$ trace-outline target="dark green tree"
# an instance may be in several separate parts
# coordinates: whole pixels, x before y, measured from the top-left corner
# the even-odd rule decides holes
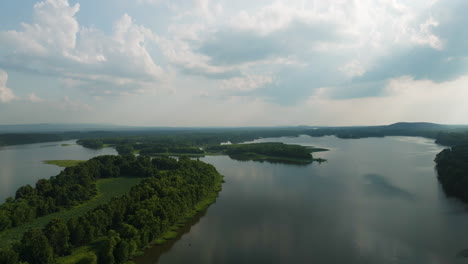
[[[30,264],[45,264],[54,263],[54,257],[53,250],[49,243],[47,238],[40,229],[32,229],[26,232],[25,232],[18,246],[18,250],[21,262],[22,261],[28,262]]]
[[[11,249],[0,249],[0,264],[16,264],[19,262],[19,258],[18,253]]]
[[[59,256],[63,256],[69,254],[71,250],[69,242],[70,237],[70,233],[66,224],[60,219],[52,219],[45,228],[44,231],[45,234],[48,239],[49,243],[53,249],[55,254]]]

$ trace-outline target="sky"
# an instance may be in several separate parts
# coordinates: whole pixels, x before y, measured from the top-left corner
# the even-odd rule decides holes
[[[269,0],[34,0],[0,0],[0,124],[51,123],[106,123],[142,126],[246,126],[311,125],[380,125],[403,121],[433,122],[447,124],[468,124],[468,15],[468,1],[464,0]]]

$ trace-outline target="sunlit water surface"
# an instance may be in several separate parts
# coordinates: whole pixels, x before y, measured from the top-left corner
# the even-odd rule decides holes
[[[143,256],[136,259],[139,264],[160,263],[358,263],[432,264],[468,263],[468,259],[456,258],[457,253],[468,247],[468,212],[461,203],[445,197],[436,179],[433,159],[442,148],[428,139],[403,137],[372,138],[366,139],[339,139],[335,137],[314,138],[305,136],[294,138],[261,139],[255,142],[269,142],[274,141],[329,148],[328,152],[314,153],[314,156],[325,158],[328,162],[303,166],[254,162],[235,161],[226,156],[207,156],[201,160],[214,164],[226,179],[217,202],[193,219],[178,238],[163,246],[158,246],[148,249]],[[51,165],[42,164],[42,160],[61,159],[85,159],[104,154],[116,154],[114,149],[91,150],[76,146],[60,146],[74,141],[33,144],[0,148],[0,200],[12,195],[18,187],[25,184],[34,184],[37,180],[58,174],[61,168]]]
[[[328,162],[320,164],[316,163],[304,166],[236,161],[224,156],[209,156],[201,160],[214,164],[225,177],[226,182],[216,203],[194,222],[177,241],[163,247],[157,246],[147,250],[145,256],[136,259],[139,264],[156,263],[355,263],[397,264],[468,263],[467,259],[456,258],[457,253],[468,246],[468,215],[464,205],[445,197],[436,179],[433,158],[443,148],[434,144],[432,140],[420,138],[398,137],[358,139],[339,139],[335,137],[316,138],[302,136],[297,138],[285,138],[263,139],[255,142],[269,142],[274,141],[329,148],[330,152],[314,153],[316,157],[326,158]]]

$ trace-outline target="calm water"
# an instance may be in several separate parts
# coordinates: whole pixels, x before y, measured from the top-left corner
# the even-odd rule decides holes
[[[3,202],[7,197],[14,196],[16,189],[23,185],[28,184],[34,185],[40,178],[48,178],[56,175],[63,169],[54,165],[43,164],[43,160],[58,160],[62,159],[79,160],[86,160],[96,156],[110,154],[117,154],[114,148],[106,148],[98,150],[93,150],[84,148],[78,145],[66,146],[61,146],[61,144],[75,144],[74,140],[68,141],[20,145],[5,147],[0,147],[0,202]]]
[[[262,139],[257,141],[276,141],[331,148],[329,152],[314,155],[328,159],[327,163],[301,166],[235,161],[223,156],[212,156],[202,159],[216,166],[225,177],[226,182],[216,203],[194,220],[193,225],[185,229],[183,234],[169,245],[149,249],[143,257],[137,259],[138,263],[358,263],[399,264],[468,263],[468,259],[455,258],[458,252],[468,247],[468,212],[459,202],[446,199],[436,179],[433,160],[435,156],[442,148],[428,139],[399,137],[344,140],[333,137],[314,138],[303,136],[297,138]]]
[[[446,199],[436,179],[433,160],[435,156],[442,148],[428,139],[399,137],[343,140],[332,137],[313,138],[302,136],[297,138],[262,139],[257,141],[276,141],[330,148],[329,152],[315,153],[315,156],[329,159],[326,163],[302,166],[236,161],[224,156],[210,156],[202,159],[216,166],[225,177],[226,182],[216,203],[198,215],[177,239],[165,245],[150,248],[143,257],[137,259],[139,264],[160,263],[343,263],[360,264],[371,263],[384,264],[388,263],[403,264],[468,263],[468,259],[455,258],[458,252],[468,247],[468,213],[463,205],[453,200]],[[55,166],[42,164],[43,159],[85,159],[104,154],[116,154],[114,149],[91,150],[76,146],[60,146],[68,141],[8,147],[0,149],[0,199],[11,196],[18,187],[25,184],[33,184],[40,178],[47,178],[58,173],[61,169]]]

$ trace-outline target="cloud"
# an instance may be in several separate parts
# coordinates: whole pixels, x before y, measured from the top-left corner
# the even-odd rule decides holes
[[[0,102],[8,102],[16,98],[16,97],[11,89],[6,86],[7,84],[8,78],[8,74],[4,71],[0,69]]]
[[[33,20],[32,24],[22,23],[22,30],[0,32],[0,45],[4,46],[6,52],[0,55],[0,64],[4,67],[27,73],[33,73],[51,76],[55,76],[71,80],[82,81],[87,87],[94,86],[94,90],[104,89],[124,89],[130,92],[157,87],[164,77],[164,71],[161,66],[157,65],[148,51],[147,45],[154,42],[157,37],[152,31],[143,26],[137,25],[129,15],[125,14],[114,23],[112,35],[108,35],[96,28],[79,27],[76,16],[80,8],[79,3],[71,6],[67,0],[45,0],[34,5]]]
[[[82,102],[70,99],[68,96],[65,96],[62,101],[58,103],[58,107],[61,109],[65,110],[80,111],[84,111],[89,112],[93,110],[93,107],[85,103],[82,103]]]
[[[221,81],[221,89],[231,91],[236,91],[241,92],[252,91],[257,89],[265,85],[273,82],[273,78],[271,76],[255,75],[248,75],[244,77],[236,77],[229,79]]]
[[[438,29],[443,27],[442,18],[433,12],[434,4],[426,1],[412,1],[411,3],[391,0],[333,1],[279,1],[244,10],[239,10],[224,13],[224,17],[216,17],[218,24],[199,25],[185,33],[186,39],[182,37],[170,40],[162,46],[170,47],[171,52],[165,52],[166,56],[186,73],[217,79],[224,82],[232,78],[246,78],[248,73],[254,71],[255,75],[275,76],[276,82],[265,85],[260,89],[250,89],[253,96],[268,97],[276,103],[287,105],[295,104],[302,100],[315,89],[326,86],[333,86],[334,98],[347,98],[378,95],[382,90],[386,80],[421,70],[421,77],[436,79],[437,75],[431,76],[436,70],[429,71],[423,67],[415,67],[422,55],[415,59],[413,64],[393,66],[411,53],[414,58],[414,52],[439,54],[447,47]],[[297,64],[277,64],[265,66],[265,61],[279,61],[294,60]],[[447,71],[455,72],[461,69],[453,62]]]
[[[35,93],[30,93],[27,98],[30,102],[36,103],[43,102],[44,100],[36,95]]]

